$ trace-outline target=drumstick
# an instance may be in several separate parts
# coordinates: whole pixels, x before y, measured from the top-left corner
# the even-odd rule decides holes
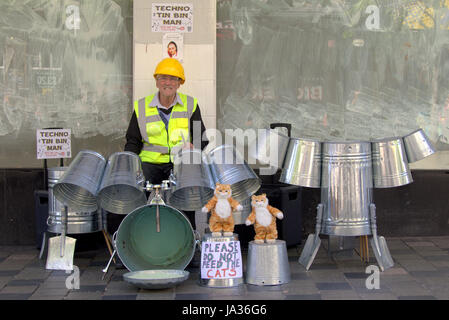
[[[111,247],[110,240],[105,230],[102,230],[105,240],[106,243],[111,256],[113,255],[112,249]],[[114,263],[116,263],[115,258],[113,258]]]
[[[360,235],[359,240],[359,253],[361,261],[363,262],[363,258],[362,247],[362,238]]]
[[[364,237],[365,237],[366,248],[367,264],[369,261],[369,251],[368,240],[368,236],[365,235]]]

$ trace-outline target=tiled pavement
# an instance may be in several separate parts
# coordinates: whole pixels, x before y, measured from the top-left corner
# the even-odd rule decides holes
[[[206,288],[198,285],[199,269],[187,269],[191,272],[189,279],[177,287],[163,290],[146,290],[135,288],[122,280],[122,275],[128,270],[111,268],[106,278],[102,280],[102,269],[106,266],[109,256],[106,247],[93,251],[75,252],[74,264],[80,268],[80,288],[71,290],[66,288],[66,280],[69,274],[63,271],[45,271],[45,260],[38,260],[39,251],[34,247],[0,246],[0,300],[161,300],[338,300],[423,300],[427,299],[438,300],[449,300],[449,237],[423,237],[387,238],[387,243],[395,263],[394,267],[380,273],[380,289],[366,289],[365,281],[369,275],[365,273],[365,268],[370,264],[377,264],[371,251],[369,264],[362,264],[356,250],[337,253],[330,256],[326,248],[326,239],[323,243],[311,268],[308,272],[297,262],[302,249],[302,245],[288,249],[291,277],[290,283],[277,286],[257,286],[245,284],[235,288]],[[243,258],[245,263],[246,254],[243,250]]]

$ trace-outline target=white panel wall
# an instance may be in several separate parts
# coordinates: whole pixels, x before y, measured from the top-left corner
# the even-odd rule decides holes
[[[198,99],[204,123],[207,129],[216,129],[216,0],[178,0],[172,1],[134,0],[134,21],[133,26],[134,42],[133,75],[134,89],[133,94],[135,100],[157,91],[153,75],[156,65],[163,57],[162,38],[165,33],[156,33],[151,31],[151,11],[152,3],[192,3],[194,8],[193,27],[193,33],[184,33],[184,49],[183,66],[185,70],[186,82],[180,87],[179,91],[193,96]]]

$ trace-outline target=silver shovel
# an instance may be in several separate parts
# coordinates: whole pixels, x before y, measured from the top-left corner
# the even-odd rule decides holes
[[[390,254],[385,238],[382,236],[378,237],[377,235],[376,214],[376,210],[375,206],[372,202],[370,205],[370,216],[372,233],[372,237],[370,240],[371,245],[380,268],[382,272],[383,271],[390,268],[394,266],[394,262]]]
[[[53,270],[73,270],[73,261],[75,246],[76,238],[66,237],[67,227],[67,214],[68,210],[65,205],[61,212],[61,235],[55,237],[49,238],[48,252],[46,264],[46,269]]]
[[[298,262],[303,265],[307,271],[310,267],[317,253],[321,243],[321,239],[319,238],[319,234],[321,230],[321,225],[323,208],[323,204],[320,203],[317,207],[316,227],[315,234],[310,234],[308,237]]]

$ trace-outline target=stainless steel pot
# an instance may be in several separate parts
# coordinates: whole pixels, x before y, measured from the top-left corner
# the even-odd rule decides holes
[[[372,150],[373,180],[374,187],[379,188],[385,188],[401,186],[414,182],[409,168],[404,146],[402,139],[398,137],[393,138],[388,138],[380,140],[376,140],[371,142]]]
[[[215,183],[218,182],[222,184],[227,184],[231,185],[232,193],[233,198],[240,202],[248,198],[258,191],[261,185],[261,181],[252,169],[248,165],[241,155],[237,151],[234,146],[228,145],[221,145],[212,150],[209,154],[209,157],[212,165],[210,166]]]
[[[280,180],[283,183],[313,188],[319,188],[321,185],[320,178],[321,180],[321,142],[313,140],[297,138],[291,138],[285,158]]]
[[[67,170],[54,186],[54,195],[58,200],[73,210],[81,212],[91,212],[97,210],[98,207],[96,198],[104,171],[106,165],[106,161],[103,156],[96,152],[88,150],[84,150],[79,152]]]
[[[215,183],[209,165],[209,161],[206,155],[201,150],[195,149],[190,150],[181,150],[174,158],[174,166],[172,179],[174,178],[171,191],[168,202],[171,205],[181,210],[193,211],[201,208],[213,197],[214,193]]]
[[[142,170],[141,161],[138,155],[131,152],[117,152],[110,156],[107,163],[97,197],[99,206],[111,213],[120,214],[128,214],[136,208],[146,204],[147,200],[143,188],[145,180]]]
[[[403,137],[405,148],[408,160],[409,164],[410,163],[421,160],[430,155],[436,152],[435,148],[433,146],[423,130],[422,129],[418,129],[407,135]]]
[[[372,194],[373,184],[372,175],[371,142],[323,142],[323,158],[321,184],[321,201],[323,205],[323,211],[321,233],[329,235],[348,236],[371,235],[369,207],[372,201]]]

